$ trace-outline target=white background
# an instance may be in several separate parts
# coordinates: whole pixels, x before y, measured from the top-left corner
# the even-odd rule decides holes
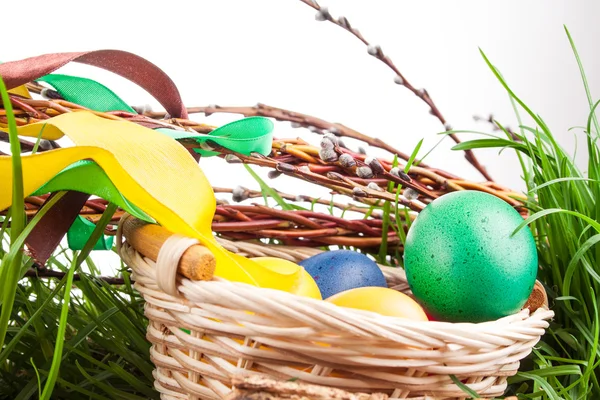
[[[347,32],[326,22],[316,22],[314,10],[296,0],[145,1],[35,1],[2,3],[2,62],[45,53],[113,48],[131,51],[157,64],[176,82],[187,105],[251,105],[260,102],[339,122],[385,140],[409,154],[420,139],[425,137],[424,152],[437,143],[442,126],[428,112],[427,106],[406,89],[393,83],[393,72],[367,53],[365,46]],[[562,25],[569,27],[586,68],[593,94],[600,94],[600,59],[598,50],[600,3],[592,1],[444,1],[322,0],[336,18],[343,14],[372,43],[379,44],[413,85],[426,88],[445,117],[455,129],[489,130],[489,124],[473,122],[473,115],[487,116],[492,112],[501,122],[514,128],[517,124],[506,94],[480,56],[479,47],[488,55],[521,98],[544,118],[566,149],[573,151],[578,135],[583,150],[582,131],[569,131],[569,127],[585,125],[589,110],[575,61]],[[142,90],[121,78],[91,67],[72,64],[60,72],[88,77],[106,84],[130,104],[159,106]],[[515,155],[488,150],[476,152],[496,180],[515,189],[524,189]],[[221,160],[202,160],[201,165],[214,186],[257,186],[240,166],[225,166]],[[448,138],[426,162],[469,179],[481,179],[460,153],[449,151],[452,143]],[[302,133],[285,123],[276,124],[276,136],[294,137]],[[218,125],[238,116],[197,116],[193,118]],[[278,179],[272,186],[297,193],[297,183]],[[318,143],[317,136],[302,136]],[[582,150],[576,159],[585,160]],[[325,190],[314,191],[326,195]]]

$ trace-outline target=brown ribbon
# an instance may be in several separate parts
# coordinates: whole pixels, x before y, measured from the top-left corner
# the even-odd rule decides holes
[[[35,262],[42,266],[44,266],[49,258],[58,246],[90,196],[88,194],[75,191],[69,191],[51,207],[36,225],[28,236],[25,242],[28,248],[28,252]],[[47,198],[46,203],[55,195],[53,194]]]
[[[172,117],[187,119],[188,115],[179,92],[174,83],[162,70],[152,63],[132,53],[118,50],[99,50],[87,52],[57,53],[48,54],[0,64],[0,75],[9,90],[32,81],[50,73],[73,61],[102,68],[126,78],[142,87],[158,101]]]

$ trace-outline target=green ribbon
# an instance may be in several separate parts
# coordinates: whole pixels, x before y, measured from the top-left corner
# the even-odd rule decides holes
[[[95,228],[95,224],[79,215],[78,215],[74,222],[67,233],[67,237],[70,249],[75,250],[82,250],[84,247]],[[114,242],[114,236],[107,236],[103,235],[98,240],[92,250],[111,250]]]
[[[195,140],[205,148],[193,149],[198,153],[206,157],[218,155],[219,152],[211,151],[208,141],[212,141],[220,146],[245,155],[255,152],[267,156],[271,150],[273,124],[269,119],[262,117],[248,117],[222,126],[205,135],[190,132],[164,128],[156,130],[176,140],[190,139]],[[66,100],[99,112],[116,111],[124,111],[136,113],[134,109],[126,103],[112,91],[104,85],[90,79],[60,74],[50,74],[38,79],[51,85]]]
[[[66,168],[37,190],[31,195],[35,196],[65,190],[70,190],[77,191],[91,195],[97,196],[117,205],[125,211],[139,219],[149,222],[156,222],[140,209],[126,199],[116,187],[102,168],[92,161],[79,161]]]
[[[221,153],[210,150],[210,143],[206,143],[212,141],[218,145],[244,155],[249,155],[254,152],[259,153],[266,156],[270,154],[272,145],[272,138],[273,124],[271,120],[263,117],[248,117],[227,124],[215,129],[208,134],[203,135],[186,131],[182,131],[165,128],[158,128],[156,130],[176,140],[193,139],[204,148],[194,149],[194,151],[207,158]]]
[[[246,155],[256,152],[266,156],[271,152],[273,124],[271,120],[263,117],[248,117],[230,123],[215,129],[208,134],[202,134],[174,129],[160,128],[156,130],[176,140],[193,140],[203,147],[193,150],[205,157],[215,156],[221,153],[211,150],[211,142],[238,153]],[[124,197],[101,168],[94,161],[81,161],[70,166],[62,171],[36,191],[33,195],[39,195],[64,190],[73,190],[97,196],[116,204],[124,210],[139,219],[150,222],[156,222]],[[49,84],[66,100],[99,112],[116,111],[124,111],[135,113],[137,112],[107,87],[91,79],[59,74],[51,74],[37,79]],[[67,234],[68,246],[73,250],[80,250],[89,238],[94,228],[94,223],[79,217],[70,228]],[[100,237],[94,250],[109,250],[112,246],[112,237]]]
[[[135,110],[126,103],[110,89],[103,85],[93,80],[85,78],[59,74],[51,74],[37,79],[49,84],[66,100],[73,103],[78,104],[93,110],[101,112],[116,111],[125,111],[136,114]]]

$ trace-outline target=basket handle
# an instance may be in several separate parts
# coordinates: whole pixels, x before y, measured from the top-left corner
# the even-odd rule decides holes
[[[141,254],[155,261],[158,261],[161,250],[166,241],[173,236],[173,233],[158,225],[145,222],[133,217],[129,215],[125,215],[122,219],[119,225],[120,234],[126,238],[127,242]],[[200,244],[195,244],[188,248],[183,254],[179,260],[177,267],[177,272],[190,280],[209,280],[213,277],[216,265],[216,261],[214,256],[207,247]],[[117,246],[121,240],[117,237]]]
[[[129,52],[118,50],[95,50],[97,51],[61,53],[52,53],[0,64],[0,74],[8,89],[12,89],[51,73],[70,62],[77,62],[102,68],[119,75],[135,83],[144,89],[158,101],[172,117],[186,119],[188,115],[178,90],[173,81],[157,66],[145,59]]]

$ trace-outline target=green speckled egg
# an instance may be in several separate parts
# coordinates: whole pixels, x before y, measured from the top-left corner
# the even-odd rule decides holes
[[[535,243],[530,229],[526,227],[512,237],[510,235],[523,220],[519,213],[509,204],[493,195],[477,191],[460,191],[447,194],[435,200],[424,208],[413,223],[406,238],[404,259],[408,282],[415,296],[430,315],[437,320],[456,322],[479,322],[493,320],[518,312],[525,303],[532,291],[536,278],[538,261]]]

